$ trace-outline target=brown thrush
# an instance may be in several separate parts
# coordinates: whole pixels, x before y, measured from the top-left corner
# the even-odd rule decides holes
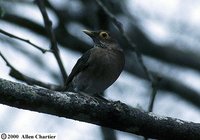
[[[65,85],[67,90],[69,91],[82,92],[92,96],[98,95],[101,93],[116,81],[123,69],[125,61],[124,54],[122,50],[116,40],[113,39],[107,31],[92,31],[84,30],[83,32],[92,38],[94,43],[94,47],[86,52],[82,56],[77,62],[73,68],[72,71],[69,76]]]

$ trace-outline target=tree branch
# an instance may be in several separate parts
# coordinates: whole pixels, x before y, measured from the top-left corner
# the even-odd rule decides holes
[[[59,90],[63,88],[57,85],[46,83],[40,81],[30,77],[22,73],[13,66],[10,63],[4,56],[0,51],[0,57],[2,57],[2,58],[6,63],[8,67],[10,67],[11,70],[10,71],[9,75],[17,79],[18,80],[22,81],[30,85],[37,85],[48,89],[55,90]]]
[[[170,91],[168,92],[177,95],[183,99],[191,103],[199,108],[200,108],[200,92],[197,91],[188,86],[187,86],[182,83],[175,80],[174,79],[162,74],[155,73],[152,71],[150,72],[154,74],[154,76],[158,76],[162,78],[162,79],[159,84],[159,89],[163,90],[164,91]],[[141,71],[141,66],[140,68],[134,58],[134,55],[130,53],[128,54],[126,54],[126,60],[125,70],[130,73],[138,76],[138,77],[146,79],[146,78]]]
[[[43,53],[49,52],[53,52],[50,50],[44,49],[36,45],[30,41],[26,39],[21,38],[15,35],[9,33],[1,29],[0,28],[0,33],[10,37],[13,38],[23,41],[31,45],[39,50]]]
[[[118,101],[116,102],[110,101],[106,102],[100,101],[91,97],[91,98],[74,93],[65,93],[57,92],[36,87],[29,86],[22,84],[13,82],[6,80],[0,78],[0,103],[11,106],[24,109],[50,114],[58,116],[86,122],[103,126],[139,135],[142,135],[150,138],[163,139],[190,140],[199,140],[200,134],[200,124],[195,123],[191,122],[186,122],[181,120],[168,117],[160,117],[155,115],[151,113],[147,113],[138,109],[128,106]]]
[[[52,27],[52,23],[48,16],[48,15],[45,8],[44,1],[45,0],[35,0],[35,1],[38,6],[43,17],[44,22],[46,30],[49,36],[51,43],[51,48],[53,51],[55,57],[57,61],[60,68],[60,70],[62,74],[63,79],[63,83],[65,83],[65,79],[66,80],[68,76],[66,72],[60,56],[59,50],[57,44],[56,38],[53,31]]]

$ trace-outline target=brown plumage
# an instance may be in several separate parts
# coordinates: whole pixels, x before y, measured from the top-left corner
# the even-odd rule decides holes
[[[94,42],[94,47],[83,54],[81,58],[78,60],[68,78],[66,84],[66,88],[68,91],[83,92],[90,95],[99,95],[99,93],[101,93],[116,81],[123,69],[124,65],[124,55],[122,50],[119,46],[117,42],[112,38],[108,32],[104,31],[92,31],[84,30],[83,32],[90,36],[93,40]]]

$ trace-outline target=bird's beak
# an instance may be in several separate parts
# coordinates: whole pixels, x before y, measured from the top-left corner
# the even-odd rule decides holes
[[[91,37],[93,41],[95,44],[99,44],[100,43],[98,37],[97,39],[97,35],[95,31],[83,30],[84,33]]]
[[[87,30],[83,30],[83,32],[92,38],[94,37],[94,32],[92,31]]]

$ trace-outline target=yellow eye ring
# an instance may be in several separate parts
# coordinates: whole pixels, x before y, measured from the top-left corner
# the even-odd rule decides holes
[[[107,32],[101,32],[100,35],[101,38],[107,39],[109,36]]]

